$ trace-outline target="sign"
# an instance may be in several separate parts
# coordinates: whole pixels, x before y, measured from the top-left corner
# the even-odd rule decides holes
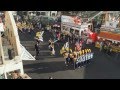
[[[115,21],[106,21],[105,26],[111,28],[117,28],[117,26],[119,22]]]
[[[4,27],[3,23],[0,23],[0,32],[4,32]]]
[[[81,21],[80,18],[76,17],[78,16],[72,17],[74,16],[68,16],[62,15],[61,18],[61,22],[72,23],[72,24],[81,25]]]
[[[93,54],[95,53],[88,53],[79,57],[78,58],[76,64],[89,60],[93,58]]]

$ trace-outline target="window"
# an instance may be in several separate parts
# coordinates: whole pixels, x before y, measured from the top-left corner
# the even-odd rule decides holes
[[[36,12],[36,15],[39,16],[40,14],[40,12]]]
[[[63,26],[63,30],[65,30],[65,26]]]
[[[79,35],[79,31],[77,30],[75,30],[75,34],[78,35]]]
[[[41,12],[41,15],[46,15],[46,13],[45,12]]]
[[[70,33],[73,33],[74,29],[71,29],[70,27]]]
[[[27,12],[23,12],[23,15],[27,15]]]
[[[52,13],[52,16],[55,16],[55,13]]]
[[[31,12],[28,13],[31,14]]]

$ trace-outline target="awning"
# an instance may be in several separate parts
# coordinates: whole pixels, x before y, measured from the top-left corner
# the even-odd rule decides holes
[[[115,33],[117,34],[105,31],[101,31],[99,35],[97,36],[104,38],[113,40],[118,41],[120,41],[120,34]]]

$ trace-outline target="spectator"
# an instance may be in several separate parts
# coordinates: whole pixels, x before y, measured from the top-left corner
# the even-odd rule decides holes
[[[100,51],[102,51],[104,47],[104,42],[102,40],[100,43]]]
[[[54,44],[53,42],[51,45],[51,50],[50,48],[51,52],[51,55],[55,55]]]

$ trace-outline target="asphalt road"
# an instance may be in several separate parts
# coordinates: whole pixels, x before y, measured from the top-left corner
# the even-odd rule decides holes
[[[51,76],[56,79],[120,79],[120,56],[116,61],[112,55],[111,56],[104,54],[106,53],[100,52],[98,51],[100,50],[91,45],[87,47],[91,48],[94,53],[94,57],[92,62],[91,63],[91,64],[84,66],[86,67],[79,68],[75,70],[74,70],[72,66],[68,67],[66,67],[64,62],[65,60],[60,54],[59,56],[59,51],[61,48],[63,44],[60,44],[60,46],[55,45],[56,56],[50,56],[48,48],[48,44],[47,42],[50,37],[52,37],[52,34],[48,32],[45,32],[44,37],[43,35],[44,41],[42,46],[41,44],[41,51],[40,55],[36,61],[23,61],[24,67],[24,71],[33,79],[47,79]],[[26,35],[20,36],[21,41],[25,41],[29,40],[24,36]],[[34,47],[34,44],[31,44],[32,47]],[[30,37],[33,38],[34,36]],[[23,39],[23,40],[21,39],[22,37]],[[29,39],[30,41],[30,38]]]

